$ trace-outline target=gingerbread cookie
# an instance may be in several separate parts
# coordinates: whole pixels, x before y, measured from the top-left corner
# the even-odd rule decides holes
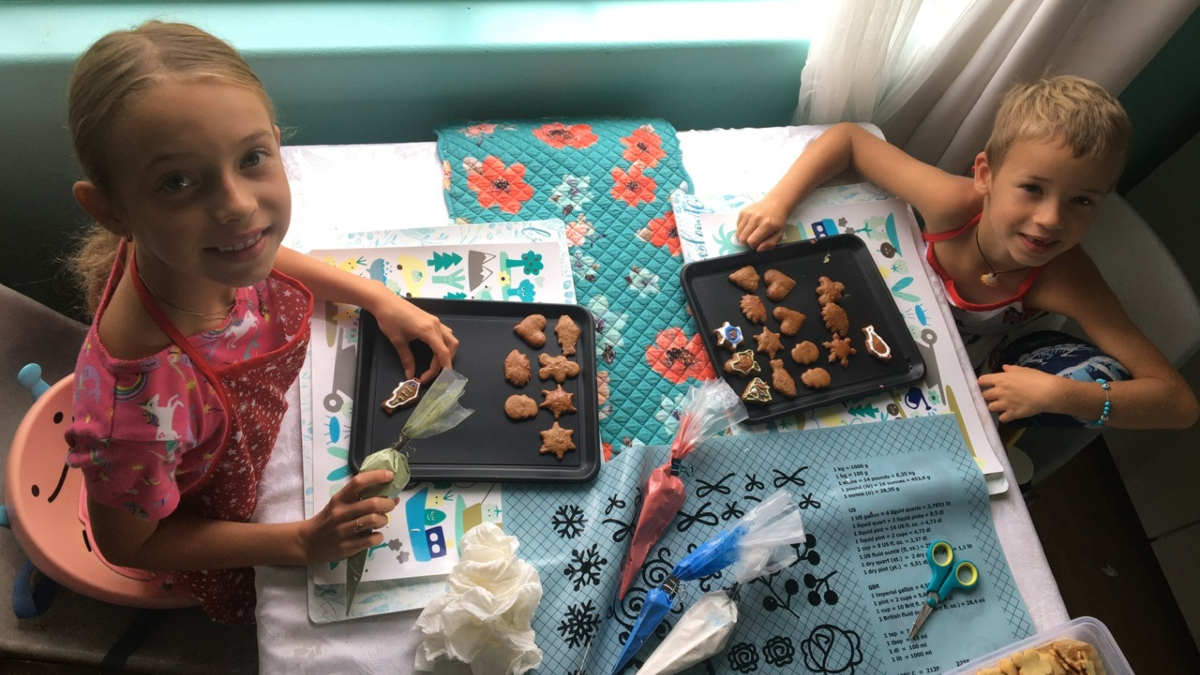
[[[756,351],[760,353],[766,353],[768,357],[773,359],[778,351],[782,350],[782,345],[780,341],[780,334],[772,331],[768,328],[764,327],[761,333],[754,337],[758,345]]]
[[[740,307],[743,313],[750,322],[756,324],[763,324],[767,315],[765,307],[761,299],[756,295],[749,294],[743,296],[740,301]]]
[[[828,360],[830,363],[839,362],[843,368],[848,367],[848,358],[856,353],[856,349],[851,346],[851,342],[849,338],[843,338],[836,334],[831,339],[823,344],[830,352]]]
[[[530,381],[531,377],[531,365],[528,357],[517,349],[513,349],[506,357],[504,363],[504,369],[505,379],[515,386],[522,387]]]
[[[760,367],[754,356],[754,352],[750,350],[744,350],[733,354],[735,355],[724,363],[724,371],[731,374],[735,373],[744,376],[748,375],[752,372],[760,372]]]
[[[758,377],[754,377],[747,385],[741,397],[743,401],[764,404],[768,404],[773,400],[769,386],[763,380]]]
[[[381,404],[382,409],[389,415],[402,408],[407,407],[415,402],[418,396],[421,384],[419,379],[413,378],[402,382],[393,390],[390,397]]]
[[[561,461],[565,453],[576,448],[572,440],[574,429],[565,429],[556,421],[551,428],[540,432],[542,443],[540,450],[540,454],[553,454]]]
[[[836,303],[830,302],[822,307],[822,316],[827,327],[831,333],[842,336],[847,335],[849,330],[849,324],[846,312]]]
[[[514,332],[534,348],[540,348],[545,345],[546,337],[544,332],[547,322],[544,316],[540,314],[533,314],[528,316],[515,326]]]
[[[794,378],[785,370],[783,360],[779,359],[773,359],[769,362],[772,369],[772,385],[774,389],[788,398],[794,398],[797,394],[796,384]]]
[[[731,325],[727,320],[724,324],[713,331],[715,333],[718,347],[725,347],[732,351],[736,351],[737,346],[743,342],[743,332],[740,327]]]
[[[820,305],[824,306],[830,303],[835,303],[841,301],[844,285],[840,282],[836,282],[825,276],[819,277],[819,284],[816,290],[816,294]]]
[[[569,360],[564,356],[551,356],[542,352],[539,356],[539,379],[544,380],[553,379],[560,384],[567,379],[576,377],[580,371],[580,367],[578,363]]]
[[[563,355],[571,356],[576,354],[576,348],[578,340],[581,334],[581,330],[569,315],[563,315],[559,317],[554,330],[559,342]]]
[[[760,278],[753,266],[744,266],[728,276],[729,280],[735,285],[748,293],[753,293],[757,290]]]
[[[770,269],[765,272],[763,277],[767,284],[766,296],[774,302],[781,302],[792,290],[796,284],[794,280],[785,274],[775,269]]]
[[[788,336],[794,336],[800,331],[806,318],[806,314],[782,306],[778,306],[773,309],[772,314],[776,320],[780,322],[781,334]]]
[[[885,363],[891,360],[892,354],[890,346],[876,333],[873,325],[868,325],[862,329],[864,336],[864,342],[867,352],[874,357]]]
[[[791,355],[794,361],[800,364],[805,365],[813,363],[819,358],[819,348],[812,342],[806,340],[796,345],[791,351]]]
[[[538,405],[531,397],[521,394],[516,394],[508,397],[504,405],[505,414],[511,419],[519,421],[535,418],[538,411]]]
[[[824,368],[816,367],[808,370],[800,376],[800,380],[808,389],[822,389],[828,387],[831,382],[831,376]]]
[[[554,416],[555,420],[558,420],[562,414],[578,412],[576,408],[573,404],[574,393],[565,391],[560,384],[555,390],[551,391],[543,390],[544,401],[539,407],[549,410]]]

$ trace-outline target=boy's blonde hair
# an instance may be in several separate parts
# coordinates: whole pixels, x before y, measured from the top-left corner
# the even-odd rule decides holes
[[[1071,151],[1074,157],[1112,162],[1115,170],[1114,179],[1119,175],[1128,153],[1132,132],[1129,118],[1119,102],[1095,82],[1075,76],[1056,76],[1014,86],[1007,92],[997,113],[991,135],[985,147],[987,161],[994,170],[999,169],[1007,153],[1016,142],[1024,140],[1047,141],[1060,138]]]
[[[68,124],[75,153],[85,176],[102,192],[113,198],[110,169],[109,134],[115,120],[134,99],[157,84],[170,80],[212,77],[250,88],[259,93],[273,122],[275,118],[274,108],[260,81],[237,51],[227,43],[196,27],[187,24],[150,21],[132,30],[115,31],[100,38],[76,62],[68,88]],[[95,312],[114,261],[120,237],[94,223],[83,237],[80,247],[70,261],[77,281],[84,291],[89,312]]]

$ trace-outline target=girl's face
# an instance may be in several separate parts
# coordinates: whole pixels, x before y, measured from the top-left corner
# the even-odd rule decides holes
[[[160,83],[139,96],[119,115],[109,137],[112,184],[109,204],[113,222],[104,224],[120,234],[132,234],[137,245],[139,270],[155,290],[180,303],[195,299],[194,307],[204,307],[218,290],[255,284],[268,275],[290,222],[290,190],[280,156],[279,133],[258,90],[215,78]]]
[[[1111,162],[1074,157],[1066,144],[1056,141],[1023,140],[1014,143],[998,169],[990,167],[983,152],[977,157],[975,169],[975,187],[986,199],[986,211],[991,228],[990,241],[1001,240],[1003,251],[996,245],[987,258],[998,268],[1042,265],[1081,242],[1088,228],[1095,218],[1101,201],[1116,182]]]

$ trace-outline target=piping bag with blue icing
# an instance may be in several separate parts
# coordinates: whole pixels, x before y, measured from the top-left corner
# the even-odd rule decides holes
[[[684,615],[647,662],[639,670],[639,675],[678,672],[722,651],[737,618],[735,599],[738,586],[760,576],[772,573],[792,564],[798,559],[793,545],[806,539],[803,524],[796,501],[788,490],[777,490],[748,512],[734,525],[701,545],[682,559],[659,586],[649,592],[613,670],[614,675],[623,669],[660,624],[673,605],[681,583],[707,577],[731,566],[735,583],[730,592],[717,591],[724,599],[706,596]]]
[[[410,481],[408,456],[412,451],[411,441],[430,437],[452,429],[472,414],[475,410],[463,408],[458,402],[469,379],[451,369],[443,369],[420,401],[403,428],[397,441],[385,448],[368,455],[361,464],[360,472],[382,469],[394,471],[394,478],[388,483],[372,485],[359,494],[359,500],[376,497],[395,498]],[[346,615],[349,615],[365,566],[369,549],[364,549],[347,559]]]

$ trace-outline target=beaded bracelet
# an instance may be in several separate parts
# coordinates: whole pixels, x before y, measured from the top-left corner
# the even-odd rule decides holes
[[[1098,419],[1091,423],[1090,426],[1095,427],[1103,427],[1109,419],[1111,409],[1110,390],[1111,386],[1104,378],[1097,378],[1096,382],[1100,384],[1104,391],[1106,399],[1101,413]]]

